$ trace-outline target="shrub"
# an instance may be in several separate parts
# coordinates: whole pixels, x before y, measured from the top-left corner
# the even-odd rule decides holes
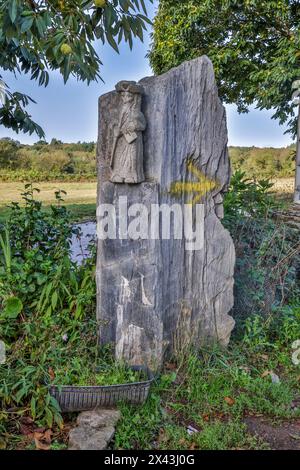
[[[70,356],[87,357],[96,350],[96,338],[97,328],[94,320],[95,308],[95,299],[94,256],[86,261],[80,266],[70,261],[70,238],[73,232],[68,212],[62,203],[63,192],[56,191],[57,204],[52,206],[50,212],[43,211],[42,204],[34,199],[35,188],[26,184],[23,196],[25,207],[21,207],[18,203],[12,203],[10,215],[6,224],[0,231],[0,338],[5,341],[7,349],[7,363],[0,366],[0,393],[2,428],[11,421],[7,408],[15,408],[18,417],[23,414],[28,415],[42,425],[52,426],[54,422],[60,425],[62,421],[57,403],[48,393],[47,383],[56,370],[68,364]]]
[[[236,172],[232,179],[230,188],[224,199],[225,216],[224,223],[229,230],[235,243],[237,258],[235,276],[235,298],[234,315],[246,317],[252,314],[269,314],[277,308],[289,303],[289,301],[297,296],[300,287],[296,274],[298,264],[296,255],[300,252],[299,236],[298,231],[289,227],[284,223],[272,217],[273,211],[278,204],[274,198],[268,192],[272,186],[268,180],[252,181],[246,178],[244,172]]]
[[[43,141],[38,142],[32,146],[26,145],[18,145],[13,141],[6,141],[0,141],[0,180],[5,181],[29,181],[80,180],[95,180],[96,174],[96,155],[94,143],[64,144],[56,140],[50,145]]]
[[[0,167],[2,168],[11,169],[11,170],[17,167],[17,155],[18,147],[17,143],[12,140],[1,139],[0,142]]]
[[[246,173],[248,178],[268,178],[275,177],[279,178],[286,177],[293,177],[295,170],[295,145],[292,145],[285,148],[269,148],[247,147],[229,147],[229,151],[230,157],[234,171],[240,170]]]

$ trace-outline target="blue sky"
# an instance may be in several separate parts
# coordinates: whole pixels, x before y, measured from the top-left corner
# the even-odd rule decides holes
[[[103,63],[102,70],[102,77],[105,83],[100,82],[87,85],[72,78],[65,86],[61,76],[57,73],[52,73],[48,88],[38,87],[37,83],[24,76],[20,76],[16,79],[10,74],[3,74],[4,79],[13,90],[17,90],[28,94],[38,103],[29,107],[34,120],[38,122],[44,129],[48,142],[53,137],[67,142],[88,141],[95,141],[97,137],[97,105],[98,97],[104,93],[113,89],[115,84],[121,79],[136,80],[152,74],[146,55],[151,41],[148,33],[143,44],[136,40],[132,52],[125,43],[121,45],[119,55],[107,45],[103,46],[99,44],[98,51]],[[229,145],[260,146],[268,146],[279,147],[289,145],[291,141],[290,135],[284,135],[285,128],[279,126],[277,122],[271,119],[272,111],[256,111],[253,107],[247,115],[239,115],[234,105],[226,106],[227,110]],[[38,140],[36,136],[18,135],[1,126],[0,131],[0,137],[10,136],[17,139],[24,143],[32,143]],[[146,1],[150,17],[154,16],[156,6]]]

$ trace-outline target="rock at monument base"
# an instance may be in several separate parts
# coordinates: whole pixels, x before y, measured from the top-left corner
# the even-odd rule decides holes
[[[227,131],[225,110],[219,99],[211,61],[204,56],[181,65],[160,76],[143,79],[140,83],[143,87],[142,112],[148,124],[143,135],[143,148],[145,182],[135,185],[110,183],[111,170],[110,166],[113,137],[113,123],[117,121],[122,104],[118,93],[112,92],[102,96],[99,102],[98,177],[98,207],[104,204],[117,205],[120,197],[127,197],[128,206],[143,203],[147,208],[154,203],[171,207],[176,203],[183,209],[196,194],[171,192],[171,187],[180,188],[187,184],[195,183],[201,186],[212,182],[209,190],[203,190],[202,197],[196,201],[204,206],[203,225],[203,243],[196,249],[188,251],[185,239],[151,239],[148,226],[148,239],[99,240],[97,266],[97,315],[100,326],[100,340],[102,344],[112,344],[117,358],[122,358],[130,364],[145,365],[155,370],[161,365],[165,353],[179,352],[193,344],[197,346],[215,342],[227,346],[235,321],[228,315],[233,305],[233,280],[235,260],[235,252],[232,239],[220,220],[223,215],[223,194],[229,185],[231,173],[227,147]],[[193,228],[196,223],[195,210],[192,216]]]
[[[118,410],[110,409],[95,409],[97,410],[83,412],[78,415],[77,422],[77,427],[71,430],[69,437],[69,444],[68,446],[69,450],[103,450],[107,448],[115,433],[115,427],[120,418],[120,413]]]

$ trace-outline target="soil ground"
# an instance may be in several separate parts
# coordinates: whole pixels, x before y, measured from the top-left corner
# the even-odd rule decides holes
[[[250,417],[245,418],[245,423],[247,427],[247,431],[252,435],[259,438],[269,445],[271,450],[300,450],[300,419],[289,420],[277,425],[271,422],[268,418],[262,417],[248,416]]]

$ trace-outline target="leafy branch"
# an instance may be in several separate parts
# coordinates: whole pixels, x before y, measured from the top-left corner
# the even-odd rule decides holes
[[[105,45],[106,41],[115,51],[119,52],[118,46],[123,39],[132,49],[134,37],[143,40],[143,33],[150,21],[147,17],[145,0],[11,0],[3,3],[0,8],[0,68],[5,71],[28,74],[32,80],[37,80],[40,86],[47,86],[49,82],[49,72],[55,70],[59,71],[63,77],[65,84],[71,75],[81,81],[89,83],[101,79],[100,69],[102,62],[94,47],[99,40]],[[31,117],[24,108],[33,100],[27,96],[17,92],[11,94],[7,87],[5,101],[0,110],[0,123],[18,132],[36,132],[40,138],[44,136],[42,129],[32,121]]]

